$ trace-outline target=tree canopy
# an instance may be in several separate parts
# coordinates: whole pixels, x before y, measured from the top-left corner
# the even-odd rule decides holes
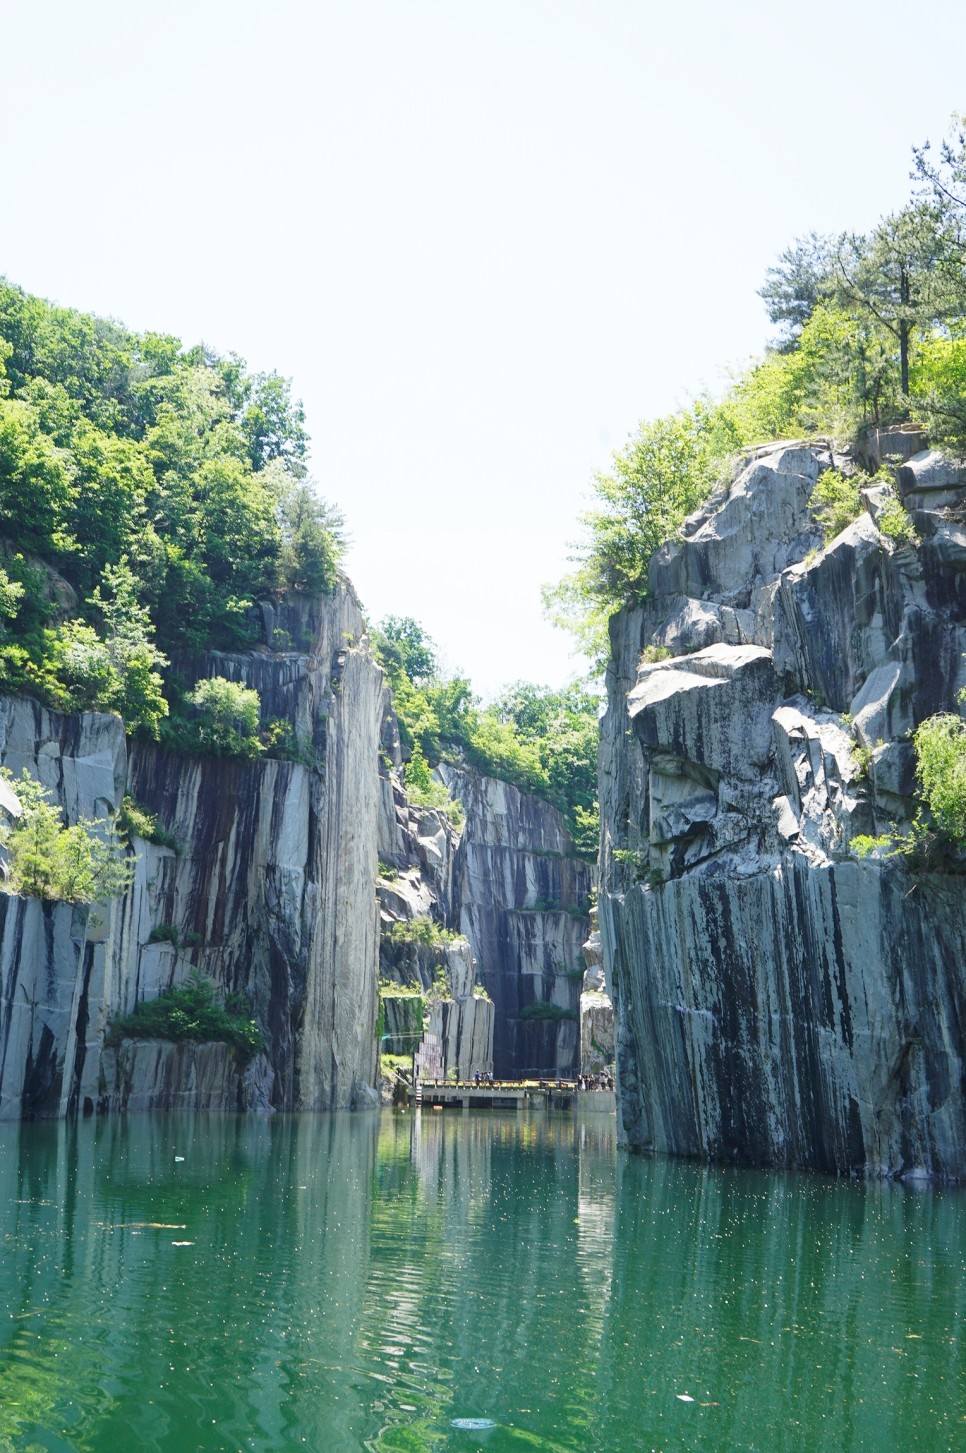
[[[551,803],[563,813],[578,852],[592,858],[596,856],[598,826],[596,779],[598,697],[576,685],[557,691],[523,681],[508,687],[491,705],[483,706],[466,677],[440,674],[434,643],[415,619],[390,616],[373,632],[377,651],[389,679],[407,763],[405,770],[406,788],[420,800],[433,801],[430,768],[443,761],[469,767],[512,784]]]
[[[27,691],[64,710],[95,708],[120,713],[129,729],[156,735],[163,715],[180,700],[166,686],[167,659],[175,652],[240,648],[254,643],[256,600],[286,590],[331,591],[343,546],[342,517],[321,498],[307,477],[307,438],[301,404],[292,398],[290,382],[275,373],[248,373],[243,360],[157,333],[134,334],[117,323],[52,305],[0,278],[0,691]],[[73,590],[77,606],[66,605],[57,577]]]
[[[915,188],[906,207],[881,219],[868,233],[824,237],[813,232],[793,242],[768,271],[760,294],[779,335],[764,356],[742,372],[721,400],[702,398],[671,415],[644,423],[593,482],[598,503],[582,518],[583,534],[573,557],[575,569],[544,595],[550,618],[574,631],[580,647],[601,662],[607,654],[606,624],[616,610],[647,598],[649,560],[721,478],[728,477],[738,451],[776,439],[823,434],[849,443],[866,426],[914,421],[925,427],[932,442],[966,453],[966,118],[954,116],[951,130],[935,156],[927,144],[913,151]]]
[[[2,883],[2,891],[54,901],[88,903],[123,894],[133,875],[133,859],[126,855],[110,824],[83,819],[69,827],[64,825],[62,810],[51,802],[51,793],[25,770],[17,779],[5,767],[0,772],[19,800],[20,812],[16,818],[0,817],[0,847],[6,871]]]

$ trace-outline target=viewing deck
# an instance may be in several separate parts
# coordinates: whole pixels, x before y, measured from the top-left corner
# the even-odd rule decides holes
[[[579,1090],[575,1081],[561,1080],[529,1081],[498,1081],[490,1085],[470,1083],[448,1083],[424,1080],[421,1084],[421,1105],[426,1109],[531,1109],[586,1110],[598,1113],[613,1113],[616,1109],[616,1096],[613,1090]]]

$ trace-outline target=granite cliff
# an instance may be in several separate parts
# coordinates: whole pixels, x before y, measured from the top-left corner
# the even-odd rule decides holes
[[[330,1109],[373,1103],[380,1047],[408,1055],[419,1045],[441,1073],[529,1068],[560,1075],[575,1066],[581,961],[591,869],[574,857],[559,812],[499,781],[443,767],[439,775],[466,806],[465,827],[456,829],[446,811],[411,804],[400,782],[401,753],[392,703],[351,587],[342,580],[331,597],[292,596],[261,608],[261,647],[239,654],[214,653],[174,663],[185,681],[220,675],[258,690],[263,720],[287,725],[287,757],[176,756],[148,743],[127,741],[119,718],[95,713],[64,717],[24,698],[0,698],[0,761],[17,775],[25,768],[51,790],[67,820],[112,818],[128,793],[162,829],[157,841],[133,838],[134,879],[123,897],[91,907],[0,894],[0,1118],[157,1108]],[[249,1003],[266,1048],[243,1068],[228,1046],[112,1036],[111,1023],[195,972]],[[522,1010],[546,1003],[530,1020]]]
[[[472,946],[481,981],[496,1004],[493,1050],[494,1070],[499,1077],[570,1075],[578,1067],[580,994],[584,968],[582,946],[589,933],[589,900],[594,878],[592,867],[576,855],[562,816],[555,808],[505,782],[445,767],[441,769],[448,790],[463,803],[466,819],[454,865],[453,918]]]
[[[443,810],[411,806],[393,773],[385,773],[379,892],[382,922],[381,973],[388,983],[419,985],[431,1009],[430,1036],[440,1043],[445,1062],[466,1078],[478,1070],[512,1078],[526,1072],[550,1076],[570,1074],[576,1067],[579,1033],[580,988],[583,975],[582,945],[589,929],[588,901],[593,879],[593,868],[576,856],[561,814],[555,808],[503,781],[443,764],[436,774],[463,809],[463,823],[457,831]],[[404,926],[428,918],[442,927],[444,938],[435,944],[414,942]],[[442,1000],[432,986],[442,978],[450,987],[449,997]],[[393,735],[390,729],[383,741],[391,747]]]
[[[0,700],[0,759],[17,774],[24,766],[54,792],[69,821],[111,816],[126,790],[159,820],[173,847],[135,839],[135,879],[125,897],[91,908],[0,895],[0,1116],[184,1105],[248,1108],[339,1108],[373,1099],[378,929],[374,891],[380,806],[378,750],[384,707],[383,674],[369,653],[364,624],[352,589],[343,581],[330,598],[299,598],[265,610],[264,637],[286,646],[190,662],[196,676],[220,674],[258,688],[265,718],[288,722],[299,745],[298,760],[175,757],[136,742],[128,749],[119,719],[94,713],[64,718],[24,699]],[[241,1073],[226,1046],[126,1040],[112,1049],[104,1038],[110,1020],[186,977],[196,967],[223,989],[247,995],[268,1048]]]
[[[921,538],[900,547],[877,527],[890,495],[885,485],[867,489],[861,516],[825,546],[809,501],[820,472],[837,463],[826,449],[775,445],[750,460],[651,561],[649,601],[615,618],[600,762],[602,841],[600,924],[607,978],[617,1013],[620,1133],[625,1145],[699,1157],[870,1174],[952,1176],[966,1174],[966,979],[966,897],[961,876],[909,872],[889,860],[859,857],[850,847],[856,835],[902,831],[915,811],[914,752],[907,735],[925,716],[954,706],[966,649],[966,474],[934,454],[916,454],[900,468],[897,484]]]

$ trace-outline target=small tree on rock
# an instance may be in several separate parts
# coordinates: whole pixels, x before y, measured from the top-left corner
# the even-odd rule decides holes
[[[50,793],[25,770],[17,780],[7,769],[1,769],[4,780],[10,784],[20,803],[20,817],[0,821],[0,850],[6,858],[7,876],[1,887],[9,893],[55,901],[90,903],[122,894],[132,879],[134,860],[125,854],[111,825],[83,818],[70,827],[64,826],[62,811],[50,802]]]
[[[219,755],[257,756],[261,749],[257,735],[260,716],[260,699],[257,691],[223,677],[217,676],[199,681],[188,699],[200,714],[199,736],[202,743]]]

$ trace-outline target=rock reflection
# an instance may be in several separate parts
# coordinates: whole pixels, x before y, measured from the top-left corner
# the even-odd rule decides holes
[[[389,1453],[485,1449],[622,1450],[642,1447],[854,1453],[876,1445],[932,1453],[961,1444],[966,1368],[964,1349],[966,1200],[961,1192],[908,1190],[616,1156],[612,1116],[425,1112],[404,1114],[242,1118],[176,1116],[0,1127],[0,1451],[42,1448],[104,1453],[131,1447],[161,1453],[277,1453],[304,1447]]]

